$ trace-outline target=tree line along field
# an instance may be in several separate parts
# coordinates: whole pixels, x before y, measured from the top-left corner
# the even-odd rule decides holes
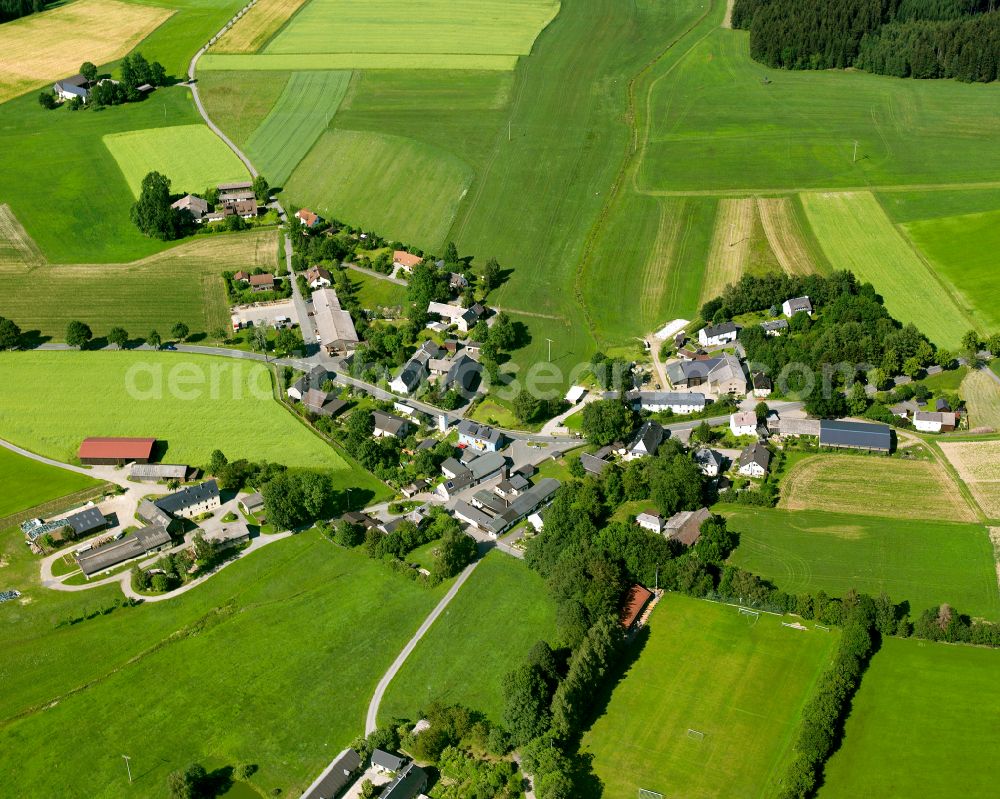
[[[234,564],[181,598],[124,609],[57,630],[54,621],[106,606],[114,589],[54,597],[61,610],[53,612],[44,599],[18,609],[19,619],[3,626],[0,662],[5,675],[0,731],[0,763],[8,790],[22,797],[49,797],[72,789],[87,797],[165,796],[167,773],[197,761],[210,770],[252,762],[260,768],[250,781],[262,795],[280,787],[284,795],[298,796],[363,727],[364,713],[378,679],[444,591],[424,589],[359,553],[342,550],[312,531],[271,545]],[[130,786],[121,759],[119,740],[132,759],[133,782]]]
[[[846,799],[859,796],[919,796],[923,797],[988,796],[995,792],[995,754],[1000,743],[996,720],[1000,710],[1000,693],[995,676],[1000,666],[1000,653],[989,649],[887,638],[873,658],[852,704],[841,746],[826,765],[824,783],[818,795],[820,799]]]
[[[3,243],[0,243],[0,313],[35,335],[62,341],[69,321],[80,320],[90,325],[95,336],[104,337],[113,326],[123,326],[133,339],[142,341],[153,328],[166,337],[173,325],[182,320],[193,333],[208,333],[229,325],[228,303],[221,274],[226,269],[274,268],[278,258],[277,237],[275,231],[259,230],[236,234],[215,234],[199,237],[171,249],[125,264],[52,264],[30,260],[34,250],[24,242],[33,243],[13,217],[7,216],[11,257],[3,259]]]
[[[597,697],[593,708],[598,717],[581,742],[581,753],[592,757],[591,766],[604,789],[591,795],[614,799],[633,799],[641,788],[678,798],[699,797],[762,796],[776,793],[798,726],[800,712],[821,672],[826,668],[839,640],[839,631],[797,630],[781,626],[782,617],[761,614],[757,620],[738,613],[737,608],[667,593],[654,610],[647,625],[648,635],[641,636],[624,655],[628,661],[610,695]],[[688,729],[704,733],[703,739],[689,736]]]
[[[935,461],[861,457],[838,455],[815,455],[797,462],[783,478],[780,506],[790,510],[818,510],[884,516],[895,519],[927,519],[949,521],[976,521],[976,515],[966,502],[943,466]]]
[[[57,498],[100,485],[98,480],[76,473],[43,464],[20,455],[0,446],[0,483],[5,487],[0,499],[0,519]]]
[[[542,579],[519,560],[494,551],[479,565],[445,612],[421,640],[389,687],[379,709],[379,721],[384,724],[395,718],[416,719],[431,702],[456,703],[484,712],[494,723],[501,723],[504,700],[502,682],[504,676],[522,663],[533,645],[550,637],[555,625],[555,608]]]
[[[89,436],[151,436],[167,443],[166,462],[204,465],[215,448],[222,449],[229,458],[264,459],[295,467],[331,470],[336,482],[348,479],[366,481],[366,489],[379,484],[304,427],[274,400],[268,369],[260,363],[187,354],[144,351],[122,352],[31,352],[0,355],[4,373],[9,378],[0,399],[0,427],[10,441],[45,456],[72,463],[81,440]],[[37,386],[50,384],[54,380],[74,387],[73,413],[60,413],[38,401]]]
[[[115,61],[129,52],[173,13],[169,8],[109,0],[80,0],[6,23],[0,30],[0,103],[64,77],[77,73],[82,62],[86,60],[99,64]]]
[[[909,601],[912,616],[940,603],[948,603],[971,616],[997,620],[1000,616],[1000,602],[993,551],[986,528],[979,524],[889,518],[813,510],[755,509],[751,510],[720,508],[740,537],[739,547],[730,555],[729,562],[769,580],[788,593],[823,590],[833,596],[841,596],[851,588],[874,595],[884,591],[896,602]]]

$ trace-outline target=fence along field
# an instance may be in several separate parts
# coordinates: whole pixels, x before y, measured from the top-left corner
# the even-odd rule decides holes
[[[96,336],[104,336],[113,326],[123,326],[131,336],[142,339],[154,328],[165,337],[176,322],[183,321],[194,332],[208,333],[229,324],[228,306],[221,274],[223,270],[263,268],[272,269],[277,262],[277,236],[274,231],[257,230],[239,234],[215,234],[202,236],[160,253],[130,263],[114,264],[50,264],[38,261],[0,261],[0,314],[12,319],[27,331],[35,331],[58,341],[64,338],[67,324],[74,319],[88,323]],[[6,248],[0,240],[0,254]]]
[[[859,797],[984,797],[996,794],[995,755],[1000,742],[996,720],[1000,714],[1000,686],[995,676],[1000,670],[1000,652],[990,649],[929,643],[912,639],[886,638],[866,671],[847,720],[843,742],[827,764],[819,799],[855,799]],[[952,763],[956,767],[942,767],[942,763]]]
[[[843,455],[818,455],[798,461],[784,478],[780,506],[792,510],[808,509],[885,516],[897,519],[930,519],[960,521],[975,521],[976,515],[965,501],[943,466],[934,461],[908,461],[897,459],[862,457]]]
[[[235,154],[206,126],[197,124],[129,131],[104,136],[104,143],[118,164],[134,195],[138,197],[142,180],[149,171],[158,171],[171,179],[171,193],[202,192],[208,187],[227,182],[246,180],[248,175],[244,166]]]
[[[871,192],[844,192],[840,193],[809,193],[801,195],[806,214],[824,252],[834,268],[852,271],[860,280],[871,282],[883,297],[887,308],[894,317],[905,323],[912,322],[937,345],[952,349],[958,348],[962,334],[970,328],[982,329],[981,323],[970,309],[961,305],[954,291],[945,287],[892,224]]]
[[[98,64],[108,63],[124,56],[175,12],[161,7],[108,0],[80,0],[3,24],[0,28],[0,104],[29,90],[77,73],[82,62],[88,60]]]
[[[593,756],[593,771],[602,782],[604,799],[635,799],[639,788],[654,790],[668,797],[761,796],[776,793],[783,763],[789,756],[801,709],[838,642],[839,631],[799,630],[782,627],[782,618],[761,613],[756,619],[742,615],[734,607],[667,593],[650,617],[648,641],[631,645],[643,648],[614,689],[606,708],[583,738],[580,751]]]
[[[272,185],[283,186],[297,165],[306,155],[334,117],[347,89],[352,74],[348,70],[327,72],[297,72],[292,74],[279,98],[260,126],[250,137],[247,145],[248,153],[258,169],[267,176]]]
[[[307,0],[258,0],[251,10],[240,18],[211,48],[212,53],[245,54],[256,53]]]
[[[900,519],[826,511],[770,509],[724,509],[730,528],[740,533],[740,544],[728,562],[772,580],[780,589],[790,593],[822,590],[839,597],[852,588],[875,595],[885,590],[896,602],[907,600],[916,612],[947,601],[969,614],[1000,620],[1000,596],[994,571],[994,554],[983,525],[927,520]]]

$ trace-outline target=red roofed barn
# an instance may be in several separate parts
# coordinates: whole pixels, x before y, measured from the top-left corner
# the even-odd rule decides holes
[[[627,633],[634,628],[642,613],[653,596],[652,592],[640,585],[634,585],[629,590],[620,617],[620,621]]]
[[[148,463],[152,458],[156,438],[108,438],[92,437],[86,439],[81,443],[78,453],[79,460],[84,464],[93,465],[121,465],[132,462],[139,463]]]

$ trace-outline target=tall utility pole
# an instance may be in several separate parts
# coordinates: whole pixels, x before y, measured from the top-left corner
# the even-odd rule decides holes
[[[551,357],[551,351],[553,340],[547,338],[546,340],[548,343],[548,362],[551,362],[552,358]]]
[[[126,755],[122,755],[123,759],[125,760],[129,779],[130,785],[132,782],[132,777],[130,767],[130,757]]]

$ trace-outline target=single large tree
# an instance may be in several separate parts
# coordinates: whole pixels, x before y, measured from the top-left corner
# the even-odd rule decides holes
[[[115,326],[108,332],[107,337],[109,342],[115,345],[120,349],[124,349],[124,348],[128,342],[128,334],[126,330],[119,326]]]
[[[175,340],[182,341],[186,340],[190,331],[188,325],[182,322],[178,322],[173,327],[171,332],[172,336]]]
[[[21,330],[18,325],[11,320],[0,316],[0,350],[16,349],[20,342]]]
[[[152,330],[146,337],[146,344],[156,350],[158,350],[161,344],[161,336],[156,330]]]
[[[253,181],[252,187],[256,198],[259,203],[266,204],[270,198],[270,187],[268,182],[263,175],[258,175]]]
[[[483,284],[483,288],[488,292],[500,285],[501,275],[501,269],[499,264],[495,258],[490,258],[487,262],[485,266],[482,278]]]
[[[67,344],[74,347],[85,348],[88,342],[92,339],[93,335],[89,326],[85,323],[77,320],[73,320],[67,325],[66,338]]]
[[[180,232],[181,225],[179,212],[171,207],[169,179],[161,173],[153,171],[147,174],[142,181],[139,199],[131,208],[131,221],[147,236],[164,240],[176,239]]]
[[[97,76],[97,67],[92,62],[86,61],[81,64],[80,73],[88,82],[93,82]]]

